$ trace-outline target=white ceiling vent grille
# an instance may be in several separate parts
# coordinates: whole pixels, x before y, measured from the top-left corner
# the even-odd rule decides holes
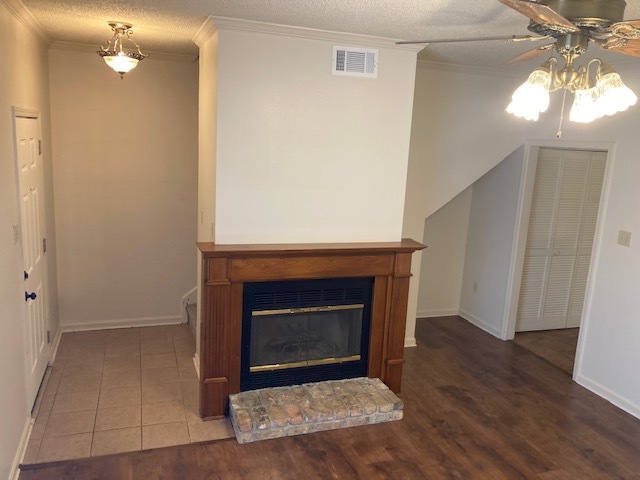
[[[352,76],[370,78],[377,78],[378,56],[378,49],[366,49],[351,47],[333,46],[333,75]]]

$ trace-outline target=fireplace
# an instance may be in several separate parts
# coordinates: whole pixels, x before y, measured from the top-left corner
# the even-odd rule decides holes
[[[254,311],[315,308],[313,312],[297,312],[314,317],[327,318],[325,310],[348,306],[345,319],[332,319],[335,329],[354,330],[353,338],[357,337],[357,320],[360,316],[360,303],[363,320],[368,317],[368,326],[362,322],[360,353],[352,353],[353,340],[337,346],[342,350],[334,354],[312,354],[300,367],[291,367],[292,358],[272,358],[273,353],[257,354],[268,357],[255,364],[253,373],[249,362],[248,371],[255,374],[267,372],[273,377],[303,368],[299,372],[324,369],[346,369],[354,367],[358,362],[366,367],[363,375],[381,379],[394,393],[400,391],[402,373],[406,316],[412,253],[425,247],[411,239],[398,242],[335,244],[221,245],[205,242],[197,244],[202,254],[200,356],[200,413],[203,418],[223,418],[228,408],[229,394],[237,393],[244,389],[247,366],[242,360],[244,347],[243,330],[243,318],[246,288],[262,283],[301,281],[365,280],[370,283],[370,297],[367,302],[353,299],[309,304],[295,303],[248,309]],[[274,321],[284,321],[280,328],[299,328],[294,324],[288,324],[283,318],[291,314],[269,312]],[[281,336],[281,332],[271,338]]]
[[[343,278],[331,279],[245,283],[243,295],[242,345],[240,388],[242,391],[268,387],[298,384],[316,381],[333,380],[366,376],[367,370],[373,278]]]

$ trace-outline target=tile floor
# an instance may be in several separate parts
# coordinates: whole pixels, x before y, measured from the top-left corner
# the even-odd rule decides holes
[[[195,340],[188,324],[178,325],[67,333],[63,334],[56,357],[44,390],[23,463],[30,464],[96,456],[207,441],[235,436],[228,420],[202,422],[198,414],[198,381],[193,361]]]

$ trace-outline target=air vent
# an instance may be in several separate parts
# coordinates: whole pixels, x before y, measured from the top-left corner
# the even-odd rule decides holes
[[[377,78],[378,56],[378,49],[366,49],[351,47],[334,46],[333,51],[333,75],[352,76],[370,78]]]

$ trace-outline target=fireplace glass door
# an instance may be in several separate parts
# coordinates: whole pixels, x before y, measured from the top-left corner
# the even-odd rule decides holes
[[[252,312],[251,327],[250,372],[302,367],[349,361],[360,360],[360,349],[364,304],[341,305],[257,311]]]
[[[367,375],[373,278],[340,278],[329,279],[244,283],[243,304],[241,368],[240,390],[248,390],[276,386],[292,385],[318,381],[358,377]]]

